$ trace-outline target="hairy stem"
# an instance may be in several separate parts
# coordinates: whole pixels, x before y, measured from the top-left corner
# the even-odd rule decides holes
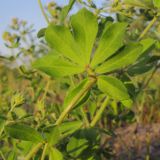
[[[158,17],[156,16],[154,16],[154,17],[148,25],[140,35],[138,39],[139,40],[141,40],[146,34],[154,24],[156,21]]]
[[[38,151],[43,145],[45,143],[39,143],[34,147],[33,147],[26,157],[25,156],[24,160],[30,160]]]
[[[90,125],[92,127],[94,127],[101,117],[101,116],[109,102],[110,98],[108,97],[106,97],[102,104],[100,108],[93,119]]]
[[[61,124],[64,119],[69,112],[71,111],[78,101],[86,92],[90,90],[93,85],[95,84],[96,80],[96,78],[92,77],[91,77],[89,81],[82,89],[72,100],[68,106],[66,108],[61,114],[59,118],[58,119],[55,124],[57,125]]]
[[[44,10],[41,0],[38,0],[38,3],[42,13],[45,19],[48,24],[50,23],[47,15]]]

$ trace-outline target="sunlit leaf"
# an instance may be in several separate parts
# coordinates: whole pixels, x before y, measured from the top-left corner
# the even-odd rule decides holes
[[[122,51],[118,53],[107,61],[101,65],[96,68],[96,72],[99,73],[104,73],[113,71],[117,69],[120,69],[134,63],[137,59],[142,53],[142,45],[141,45],[138,43],[133,43],[128,45],[127,45]]]
[[[60,77],[72,75],[77,74],[83,72],[83,67],[77,65],[72,63],[67,60],[64,59],[64,58],[57,56],[52,55],[54,54],[50,54],[48,55],[47,55],[37,60],[33,63],[33,67],[42,71],[51,76],[56,77]]]
[[[106,59],[116,52],[119,48],[123,46],[123,43],[125,32],[127,25],[128,24],[124,23],[116,22],[118,23],[109,24],[109,28],[107,24],[106,27],[105,31],[102,36],[98,44],[98,47],[96,51],[95,50],[95,55],[94,55],[91,63],[92,67],[94,67],[100,63],[104,62]]]
[[[51,47],[64,56],[68,58],[74,62],[75,62],[84,66],[85,64],[84,57],[82,57],[82,52],[81,50],[76,43],[68,27],[57,25],[51,25],[46,29],[45,36],[46,40]]]
[[[73,28],[73,32],[75,39],[80,46],[84,57],[85,57],[86,63],[87,65],[90,61],[90,58],[95,40],[97,34],[98,28],[98,23],[96,18],[97,17],[93,15],[93,13],[84,8],[77,13],[71,17],[71,24]]]
[[[63,160],[63,155],[62,154],[58,149],[54,148],[50,148],[49,153],[49,160]]]
[[[126,88],[122,82],[116,78],[111,76],[99,76],[98,80],[97,84],[98,82],[98,87],[102,92],[107,94],[108,95],[112,98],[119,101],[124,101],[125,104],[130,105],[131,105],[132,100],[131,102],[130,97]]]

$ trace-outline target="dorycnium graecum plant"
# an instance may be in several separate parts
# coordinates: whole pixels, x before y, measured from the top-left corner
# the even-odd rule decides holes
[[[148,38],[140,41],[127,43],[125,40],[128,24],[124,22],[107,22],[103,30],[100,30],[99,25],[100,23],[95,15],[90,11],[85,8],[83,8],[70,17],[69,26],[49,24],[45,31],[45,38],[47,43],[51,48],[49,54],[37,60],[33,63],[33,67],[41,71],[54,78],[59,78],[69,76],[71,77],[81,75],[81,82],[75,86],[72,90],[70,90],[66,96],[58,118],[53,125],[45,126],[39,131],[36,130],[26,125],[17,123],[6,125],[5,130],[12,137],[20,140],[31,141],[33,144],[30,150],[26,155],[24,159],[29,160],[37,157],[42,160],[46,159],[53,160],[71,159],[86,160],[102,160],[101,156],[107,157],[107,155],[100,145],[101,136],[100,135],[101,130],[96,125],[99,120],[106,107],[113,99],[123,104],[124,106],[129,107],[132,105],[132,100],[125,85],[122,81],[117,78],[115,73],[119,70],[123,69],[134,64],[138,58],[142,56],[154,43],[154,40]],[[92,90],[95,90],[104,94],[104,100],[102,105],[88,122],[79,120],[73,111],[79,107],[82,107],[85,102],[89,99]]]

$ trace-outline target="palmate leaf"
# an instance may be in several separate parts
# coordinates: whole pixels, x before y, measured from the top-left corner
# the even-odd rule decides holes
[[[51,76],[56,77],[60,77],[72,75],[80,73],[84,71],[83,67],[80,66],[72,63],[67,60],[66,60],[63,58],[56,55],[56,56],[52,54],[49,54],[37,60],[33,63],[33,67],[42,71],[46,73]]]
[[[7,125],[5,128],[6,132],[12,137],[16,139],[28,141],[37,142],[42,142],[43,140],[43,139],[39,132],[38,132],[34,129],[26,125],[22,124],[10,124],[12,125]]]
[[[93,57],[91,64],[92,67],[96,67],[98,64],[103,62],[109,57],[116,52],[119,48],[123,46],[123,41],[125,33],[125,32],[127,25],[128,24],[124,23],[116,22],[118,23],[109,24],[109,28],[106,24],[106,28],[104,33],[103,33],[101,38],[98,44],[98,47],[96,51],[95,50],[95,55]]]
[[[58,52],[64,56],[68,58],[74,62],[75,62],[83,66],[84,66],[84,57],[82,57],[81,50],[79,46],[76,43],[68,27],[57,25],[50,25],[46,30],[45,34],[45,38],[49,45],[53,48]],[[81,61],[80,59],[81,57]]]
[[[119,69],[126,66],[131,64],[135,62],[138,57],[142,54],[142,50],[143,46],[138,43],[132,43],[128,45],[127,45],[121,52],[117,54],[101,65],[96,68],[96,72],[99,73],[104,73],[113,71],[117,69]]]
[[[132,100],[131,100],[127,90],[123,83],[121,81],[114,77],[110,76],[99,76],[98,79],[98,83],[97,81],[98,87],[102,92],[107,94],[109,96],[114,99],[122,102],[123,104],[128,106],[128,107],[132,104]]]
[[[84,8],[81,10],[76,14],[71,17],[71,24],[73,29],[73,33],[76,41],[81,48],[83,55],[81,56],[85,57],[86,62],[84,63],[88,64],[90,62],[90,58],[93,47],[94,42],[98,31],[98,24],[97,19],[93,14],[93,13]]]

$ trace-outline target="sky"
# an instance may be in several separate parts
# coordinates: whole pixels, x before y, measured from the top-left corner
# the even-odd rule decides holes
[[[4,47],[2,39],[2,34],[8,27],[8,25],[11,21],[11,19],[16,17],[20,19],[25,20],[31,24],[34,24],[34,27],[37,32],[40,28],[46,27],[45,26],[47,25],[45,20],[40,10],[37,0],[1,0],[0,9],[0,49],[1,51]],[[58,4],[63,6],[67,4],[69,0],[55,0],[54,1],[58,3]],[[45,5],[53,0],[47,0],[42,0],[42,3]],[[102,0],[96,0],[97,3],[104,1]]]

